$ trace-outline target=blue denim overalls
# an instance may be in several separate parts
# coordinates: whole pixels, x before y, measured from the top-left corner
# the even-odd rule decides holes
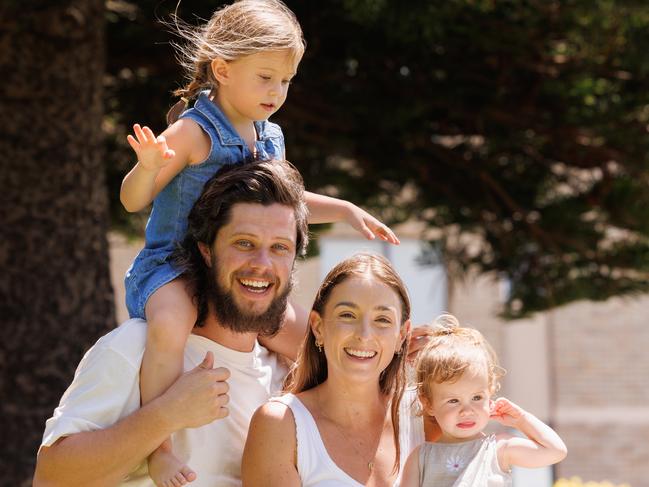
[[[187,218],[191,209],[201,193],[204,185],[223,165],[242,163],[252,159],[251,151],[215,103],[210,100],[207,91],[200,94],[193,107],[182,113],[180,118],[188,118],[196,122],[210,138],[211,144],[210,152],[206,160],[198,164],[187,166],[161,190],[154,200],[150,216],[145,229],[145,247],[140,251],[125,276],[126,304],[130,317],[144,318],[145,303],[155,290],[179,276],[182,272],[169,262],[169,257],[175,248],[177,242],[181,242],[187,230]],[[258,139],[256,143],[257,159],[284,159],[284,139],[280,126],[266,121],[255,122]]]

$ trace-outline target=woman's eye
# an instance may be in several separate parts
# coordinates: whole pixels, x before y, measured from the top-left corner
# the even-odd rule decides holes
[[[290,85],[291,81],[290,79],[285,79],[287,80],[282,80],[282,84],[286,85]]]
[[[376,320],[379,323],[383,325],[390,325],[392,324],[392,320],[388,317],[380,316],[382,317],[377,317]]]
[[[353,313],[349,312],[343,312],[338,315],[342,318],[349,319],[353,319],[354,317]]]
[[[458,402],[458,400],[456,399],[452,399],[448,400],[448,403],[453,404],[459,403]]]
[[[259,77],[263,80],[267,81],[271,79],[271,77],[269,76],[263,75],[259,75]]]

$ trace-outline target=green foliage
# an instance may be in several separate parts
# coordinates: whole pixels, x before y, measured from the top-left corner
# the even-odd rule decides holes
[[[451,271],[475,266],[482,271],[496,271],[511,281],[511,294],[504,311],[511,318],[582,298],[603,299],[613,295],[647,290],[649,286],[649,158],[649,58],[645,47],[649,41],[649,7],[643,3],[606,0],[466,0],[393,2],[384,0],[334,0],[326,2],[288,2],[302,24],[309,47],[284,107],[274,118],[286,132],[288,158],[300,168],[310,189],[318,191],[336,188],[341,196],[373,209],[392,223],[412,218],[423,219],[429,226],[473,234],[472,247],[459,245],[449,231],[432,244],[443,246]],[[132,162],[123,137],[135,120],[161,131],[171,92],[182,80],[168,43],[173,37],[155,18],[166,18],[177,2],[109,2],[108,23],[108,80],[106,94],[111,141],[108,164],[117,208],[118,182]],[[178,14],[189,22],[208,17],[220,2],[183,0]]]

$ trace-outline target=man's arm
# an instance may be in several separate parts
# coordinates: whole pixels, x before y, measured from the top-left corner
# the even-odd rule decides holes
[[[184,374],[161,396],[106,429],[76,433],[60,439],[50,446],[43,446],[39,452],[33,486],[80,486],[117,484],[132,471],[173,432],[186,428],[198,427],[227,416],[228,386],[225,381],[229,376],[229,370],[222,368],[213,369],[213,355],[209,351],[202,363],[194,369]]]

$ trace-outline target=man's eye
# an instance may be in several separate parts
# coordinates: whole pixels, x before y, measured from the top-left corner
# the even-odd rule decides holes
[[[239,247],[246,248],[250,248],[252,247],[252,243],[250,241],[244,240],[240,240],[235,242],[235,244]]]

